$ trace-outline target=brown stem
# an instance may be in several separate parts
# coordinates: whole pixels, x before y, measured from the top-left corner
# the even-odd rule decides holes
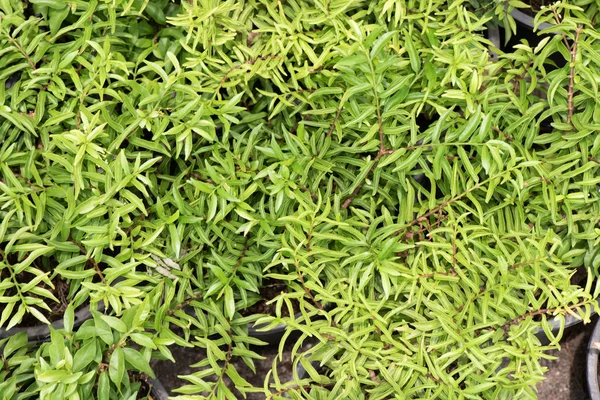
[[[226,373],[231,360],[233,356],[232,352],[233,348],[233,336],[230,326],[227,332],[229,336],[229,340],[228,349],[227,349],[225,362],[222,369],[217,381],[212,388],[211,393],[207,398],[214,398],[215,391],[219,386],[223,379],[223,378]]]
[[[6,359],[4,355],[2,354],[0,354],[0,359],[2,360],[5,371],[10,372],[10,368]]]
[[[106,284],[106,281],[102,271],[99,267],[96,261],[92,258],[87,258],[87,261],[91,262],[96,272],[100,279],[103,284]],[[69,240],[79,248],[81,253],[87,257],[87,252],[85,248],[79,243],[74,240],[71,236],[69,236]]]
[[[328,132],[327,137],[331,137],[332,134],[335,128],[335,124],[336,124],[339,118],[342,111],[342,107],[338,108],[338,109],[334,119],[330,126],[330,128]]]
[[[304,277],[297,263],[296,266],[296,270],[301,284],[305,292],[312,302],[318,309],[324,313],[326,312],[322,304],[313,295],[311,290],[307,287],[305,282]],[[310,239],[312,236],[312,230],[308,233],[305,247],[309,252],[311,251],[310,246]],[[331,326],[336,327],[335,321],[331,320]]]
[[[600,161],[596,160],[594,157],[590,156],[588,156],[589,161],[591,161],[599,165],[600,165]]]
[[[426,376],[430,379],[436,382],[437,383],[444,383],[443,381],[439,379],[434,377],[431,373],[427,373]]]
[[[374,161],[376,162],[371,166],[364,179],[368,177],[384,155],[392,154],[396,150],[381,148],[377,155]],[[352,202],[356,197],[366,182],[363,180],[343,203],[341,207],[345,209],[349,207]]]
[[[503,325],[500,328],[504,330],[505,337],[509,336],[508,335],[508,330],[510,326],[515,325],[530,317],[552,313],[560,308],[546,308],[541,310],[532,311],[518,317],[514,318]],[[586,302],[581,302],[579,303],[567,308],[569,309],[576,308],[580,307],[586,304]]]
[[[346,199],[342,205],[344,209],[348,208],[352,202],[356,197],[361,190],[365,183],[364,179],[355,189],[347,199]],[[373,170],[378,163],[380,157],[378,155],[375,160],[373,164],[370,168],[365,178],[370,175]]]
[[[507,141],[514,141],[514,138],[508,134],[504,132],[497,127],[496,126],[492,126],[492,129],[496,132],[503,135]]]
[[[567,123],[572,124],[573,106],[574,87],[575,67],[576,54],[577,50],[577,46],[580,34],[584,26],[580,25],[577,27],[575,40],[572,47],[571,54],[571,60],[569,81],[568,100],[568,112]]]
[[[173,315],[175,312],[187,306],[192,302],[199,299],[203,296],[203,292],[195,295],[188,298],[181,303],[179,304],[175,307],[169,310],[165,313],[169,316]]]
[[[6,35],[9,40],[18,50],[24,57],[27,61],[33,70],[37,70],[35,64],[31,59],[29,56],[19,44],[7,31]],[[2,17],[0,15],[0,22]]]
[[[309,297],[315,306],[320,310],[324,312],[325,312],[325,310],[322,304],[315,298],[310,289],[306,286],[304,278],[302,273],[298,267],[297,266],[297,271],[300,282],[305,292]]]
[[[251,59],[239,65],[233,67],[228,70],[221,79],[218,86],[215,91],[216,95],[220,89],[227,79],[232,72],[241,68],[242,66],[247,65],[252,65],[256,63],[257,61],[261,60],[265,60],[276,59],[281,58],[278,56],[263,56],[252,59]]]
[[[555,20],[558,25],[561,24],[560,16],[558,14],[555,8],[552,9],[554,16]],[[563,41],[568,51],[571,52],[571,48],[565,35],[564,34],[562,35]]]
[[[478,189],[485,183],[500,176],[500,173],[495,176],[487,179],[478,183],[472,187],[461,193],[452,198],[448,199],[438,206],[419,216],[414,219],[402,228],[395,232],[395,236],[399,235],[408,229],[426,220],[432,215],[439,212],[449,205],[461,199],[468,194],[473,191]]]
[[[501,327],[504,331],[505,333],[505,337],[508,336],[508,330],[512,324],[513,325],[514,325],[519,323],[526,319],[526,318],[549,313],[556,311],[556,308],[544,308],[546,309],[542,309],[534,311],[529,312],[521,316],[515,318],[511,320],[506,323]]]

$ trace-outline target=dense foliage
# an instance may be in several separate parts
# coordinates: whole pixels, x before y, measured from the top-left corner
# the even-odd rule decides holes
[[[589,0],[561,2],[540,10],[535,22],[551,22],[556,33],[532,49],[526,42],[503,52],[485,37],[488,30],[501,25],[509,38],[517,29],[509,10],[525,5],[519,1],[407,0],[367,1],[99,0],[0,0],[0,328],[65,318],[65,330],[53,331],[50,342],[28,352],[21,336],[3,343],[16,369],[5,399],[23,390],[44,398],[135,398],[140,385],[131,374],[152,374],[147,363],[155,357],[172,358],[168,345],[203,348],[207,357],[179,391],[180,399],[233,398],[259,391],[269,398],[522,398],[535,397],[534,385],[544,377],[539,360],[559,344],[547,321],[573,314],[588,320],[598,290],[600,198],[600,109],[598,105],[598,4]],[[309,372],[304,381],[281,382],[274,367],[264,387],[252,387],[233,367],[232,359],[240,356],[251,370],[261,341],[247,335],[249,322],[289,325],[282,345],[293,330],[301,333],[292,358]],[[275,316],[249,313],[267,282],[280,282],[287,288],[275,299]],[[95,312],[75,333],[69,325],[70,312],[89,302]],[[542,327],[552,339],[549,346],[541,346],[534,332]],[[552,55],[566,59],[564,67],[553,65]],[[232,380],[238,393],[230,391],[225,380]],[[311,338],[313,347],[300,349]]]

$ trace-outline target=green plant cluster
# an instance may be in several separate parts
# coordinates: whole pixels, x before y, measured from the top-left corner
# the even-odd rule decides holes
[[[66,325],[39,348],[27,349],[22,333],[3,342],[2,398],[135,399],[155,357],[171,359],[170,345],[202,349],[208,355],[178,391],[180,399],[234,399],[255,391],[269,398],[322,399],[359,398],[502,399],[532,398],[545,370],[540,362],[562,337],[551,332],[550,320],[572,315],[588,320],[599,290],[594,281],[600,265],[600,114],[596,68],[600,66],[596,3],[588,0],[560,2],[540,11],[535,22],[552,22],[554,33],[532,49],[526,42],[502,52],[485,36],[490,28],[504,26],[509,37],[517,28],[509,13],[520,1],[412,0],[361,1],[169,0],[0,0],[0,328],[64,320]],[[274,367],[262,387],[252,387],[231,362],[240,357],[252,371],[262,342],[248,334],[248,323],[289,326],[279,351],[294,331],[301,336],[292,351],[293,364],[306,368],[306,378],[282,383]],[[274,300],[274,316],[252,313],[267,282],[279,282],[286,288]],[[90,303],[93,317],[79,327],[72,326],[73,310]],[[541,328],[552,340],[543,347],[534,333]],[[558,67],[548,58],[558,53],[566,59],[565,67]]]
[[[74,332],[74,309],[70,305],[64,314],[64,330],[51,330],[50,340],[33,349],[29,346],[26,332],[21,332],[0,341],[2,348],[0,394],[5,399],[17,398],[22,399],[35,398],[52,399],[134,399],[147,398],[152,384],[147,378],[155,376],[149,364],[150,354],[160,340],[153,334],[144,330],[145,319],[150,315],[147,300],[144,305],[130,308],[123,313],[122,319],[94,312],[93,318],[86,321]],[[141,346],[141,351],[131,346],[125,346],[128,341]]]

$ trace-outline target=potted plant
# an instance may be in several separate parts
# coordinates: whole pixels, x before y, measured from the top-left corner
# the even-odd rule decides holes
[[[130,398],[167,399],[167,393],[159,382],[153,379],[154,374],[149,365],[149,360],[152,356],[152,350],[157,348],[156,341],[161,341],[155,335],[144,332],[143,322],[149,313],[143,308],[135,307],[126,311],[121,319],[104,315],[94,312],[93,318],[84,322],[77,330],[73,331],[73,312],[68,310],[65,316],[65,327],[61,330],[51,330],[51,340],[43,343],[37,349],[28,344],[28,338],[25,332],[20,332],[8,338],[3,339],[1,343],[3,355],[2,359],[4,376],[0,385],[0,391],[5,399],[22,398],[94,398],[103,399]]]
[[[308,351],[309,359],[329,367],[331,377],[324,377],[311,370],[312,389],[329,391],[332,397],[361,395],[367,391],[374,399],[400,392],[428,398],[450,397],[459,393],[500,398],[533,393],[531,388],[511,389],[508,376],[521,369],[521,357],[504,362],[506,352],[526,351],[528,362],[541,356],[532,344],[537,325],[548,331],[547,319],[557,313],[560,322],[564,315],[583,313],[583,319],[589,317],[592,295],[592,268],[588,269],[582,288],[569,280],[590,249],[570,244],[597,241],[598,193],[585,183],[584,170],[597,167],[579,158],[568,167],[554,159],[558,145],[544,152],[532,153],[524,135],[525,126],[512,123],[511,119],[523,118],[518,113],[496,118],[499,125],[479,130],[480,136],[469,136],[471,131],[463,125],[455,131],[451,121],[462,116],[448,112],[444,142],[427,142],[441,129],[434,127],[418,137],[424,144],[408,144],[404,152],[384,147],[363,168],[355,181],[348,173],[348,187],[343,193],[331,221],[342,221],[351,227],[340,226],[336,236],[330,235],[328,249],[349,254],[339,258],[335,284],[324,285],[320,295],[335,304],[326,322],[312,325],[305,333],[321,332],[319,343]],[[413,205],[410,185],[403,194],[409,199],[396,209],[406,212],[398,217],[385,209],[392,207],[391,194],[403,185],[391,172],[406,173],[417,159],[416,151],[431,152],[439,172],[431,171],[432,180],[443,195],[441,199],[432,191],[423,202]],[[545,182],[550,176],[553,188],[583,186],[579,194],[571,196],[567,204],[549,202]],[[309,240],[305,232],[288,248],[281,249],[282,256],[291,266],[311,254],[298,245]],[[368,48],[346,65],[349,76],[357,77],[367,71],[373,52]],[[484,115],[507,106],[500,96],[503,91],[510,93],[514,83],[509,79],[495,86],[497,100],[481,108]],[[296,382],[296,394],[292,396],[288,387],[276,385],[277,394],[284,390],[292,397],[306,396],[306,382]],[[472,332],[475,348],[484,348],[481,359],[465,350],[468,332]],[[474,279],[468,270],[484,260],[495,260],[492,265],[480,268],[484,275]],[[392,164],[396,170],[387,170],[385,184],[364,179],[381,168],[381,177]],[[558,120],[569,121],[572,115],[567,108],[556,114],[555,127],[561,126]],[[505,188],[512,174],[527,184]],[[463,234],[484,242],[461,244],[458,238]],[[424,353],[434,353],[439,345],[442,361]],[[503,348],[498,359],[493,359],[495,345]],[[377,43],[377,39],[365,40],[357,34],[358,43]],[[384,364],[384,352],[387,360],[407,360],[402,363]],[[351,134],[346,130],[343,137],[351,147]],[[490,151],[503,158],[491,163]],[[473,290],[464,303],[460,301],[465,291]],[[577,237],[567,235],[575,229],[583,233]],[[492,312],[492,299],[502,300]],[[323,382],[333,383],[334,388],[324,389]],[[313,272],[311,264],[306,264],[305,273]],[[455,340],[457,344],[454,351],[447,345]],[[522,101],[526,104],[535,100],[524,96]],[[451,92],[462,100],[469,96]],[[543,111],[543,107],[536,107],[532,114]],[[366,70],[360,70],[361,56]],[[496,317],[495,328],[488,325]],[[469,107],[467,101],[456,107]],[[581,146],[592,146],[582,139]],[[551,345],[560,338],[552,336]]]
[[[300,308],[323,319],[303,318],[299,325],[294,317],[263,319],[277,323],[282,320],[301,333],[300,344],[312,335],[319,343],[297,359],[318,362],[331,368],[334,398],[369,393],[377,399],[400,392],[431,398],[467,395],[511,397],[533,393],[532,384],[542,376],[532,370],[522,373],[524,358],[534,363],[544,356],[534,333],[549,330],[549,319],[574,314],[587,320],[593,301],[589,268],[582,286],[570,280],[588,250],[580,245],[597,237],[592,225],[598,216],[598,195],[586,180],[587,161],[573,159],[557,145],[543,148],[551,138],[538,136],[540,122],[551,113],[556,129],[572,119],[564,109],[547,111],[545,100],[520,88],[525,73],[510,68],[515,54],[500,56],[499,62],[490,65],[484,39],[474,31],[480,26],[463,26],[457,21],[471,13],[438,5],[434,35],[417,37],[397,30],[399,23],[386,5],[369,17],[381,19],[378,29],[368,23],[367,10],[350,20],[347,14],[338,14],[345,38],[323,54],[323,63],[305,81],[293,103],[276,91],[286,84],[276,75],[266,78],[267,58],[263,66],[236,64],[226,78],[212,82],[219,89],[227,82],[232,94],[247,70],[262,77],[250,83],[261,86],[259,93],[271,99],[264,125],[256,124],[266,101],[245,101],[255,113],[255,128],[232,133],[239,142],[251,139],[252,145],[242,146],[262,168],[255,180],[267,179],[276,189],[275,200],[261,203],[261,216],[279,216],[272,223],[278,248],[270,267],[278,270],[270,276],[289,279],[291,291],[279,295],[277,302],[296,299]],[[203,371],[188,379],[193,383],[181,393],[199,393],[209,384]],[[269,396],[296,386],[296,397],[303,396],[304,381],[284,387],[280,382],[264,391]],[[431,185],[427,188],[410,179],[415,167],[423,170]],[[473,39],[460,55],[454,52],[452,37]],[[420,127],[416,122],[422,114],[434,115],[431,125]],[[430,9],[417,11],[411,23],[429,17]],[[317,387],[326,378],[310,370]],[[551,336],[549,348],[555,346],[561,334]],[[529,52],[540,60],[548,53]],[[250,214],[248,225],[261,220]],[[296,55],[302,60],[304,48]]]

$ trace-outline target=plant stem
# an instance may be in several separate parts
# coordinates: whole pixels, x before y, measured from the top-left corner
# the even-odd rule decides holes
[[[403,228],[396,231],[395,236],[399,235],[408,229],[423,221],[432,215],[438,212],[447,206],[459,200],[471,192],[478,189],[485,184],[492,180],[500,177],[515,168],[515,166],[507,170],[490,177],[487,179],[476,184],[472,187],[457,195],[450,199],[445,201],[437,207],[417,217],[410,222]]]
[[[577,27],[575,40],[572,47],[571,52],[570,74],[569,79],[568,102],[568,112],[567,123],[572,124],[573,106],[574,87],[575,65],[577,49],[577,46],[580,34],[584,26],[580,25]]]
[[[173,315],[175,312],[187,306],[193,301],[200,299],[203,295],[205,293],[200,293],[195,295],[188,298],[181,303],[177,305],[177,306],[173,308],[168,310],[166,314],[169,316]]]
[[[6,36],[9,40],[17,49],[24,57],[34,71],[36,68],[35,64],[31,59],[29,56],[19,44],[8,32],[5,32]],[[0,23],[2,19],[0,15]],[[0,30],[5,31],[1,28],[0,26]]]
[[[496,329],[503,329],[505,337],[508,337],[508,330],[510,326],[515,325],[521,322],[529,317],[532,317],[551,313],[561,309],[558,307],[555,308],[547,308],[529,312],[522,315],[518,317],[516,317],[502,325]],[[581,307],[589,303],[584,301],[565,308],[566,309],[572,309]]]
[[[561,24],[560,16],[558,14],[555,8],[552,8],[555,20],[558,25]],[[563,41],[568,51],[571,52],[571,48],[565,35],[564,34],[562,35]]]
[[[591,161],[599,165],[600,165],[600,161],[596,160],[594,157],[590,156],[588,156],[589,161]]]
[[[229,340],[228,349],[227,349],[225,362],[221,370],[221,372],[211,391],[210,395],[205,398],[210,399],[214,398],[215,392],[220,384],[223,380],[223,378],[226,373],[233,355],[232,356],[233,344],[233,334],[232,336],[231,325],[227,333],[229,336]],[[228,318],[228,323],[230,322]]]
[[[331,137],[332,134],[335,128],[335,125],[339,118],[342,111],[342,107],[338,108],[338,109],[333,121],[330,126],[330,128],[328,132],[327,137]]]
[[[97,274],[101,280],[102,283],[105,284],[107,283],[102,271],[96,261],[92,258],[88,257],[87,260],[91,262]],[[69,240],[79,248],[81,253],[87,257],[87,256],[87,252],[83,246],[75,241],[70,235]]]

